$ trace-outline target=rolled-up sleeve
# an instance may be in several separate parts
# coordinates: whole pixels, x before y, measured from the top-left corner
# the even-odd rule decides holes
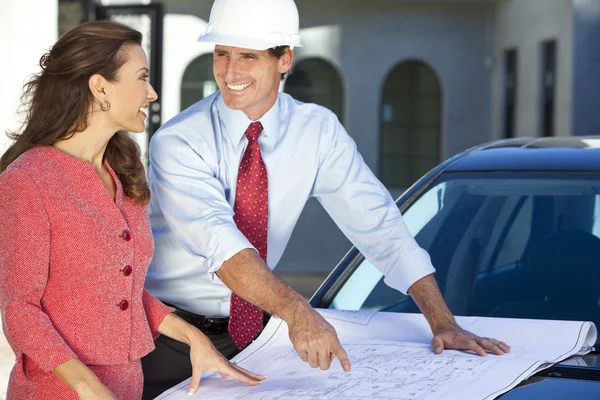
[[[41,197],[34,182],[27,176],[16,171],[7,170],[0,177],[0,261],[0,308],[5,335],[17,358],[23,353],[32,360],[45,372],[49,372],[61,364],[77,357],[54,326],[48,315],[43,310],[41,304],[49,273],[50,247],[50,223]]]
[[[386,284],[406,294],[412,284],[425,276],[435,272],[427,252],[418,245],[406,226],[400,212],[388,191],[374,175],[359,154],[353,141],[336,118],[332,118],[321,136],[320,149],[320,163],[312,194],[318,199],[337,225],[374,266],[384,274]]]
[[[227,260],[243,249],[254,248],[246,238],[237,228],[233,219],[234,211],[226,199],[223,187],[203,158],[186,139],[174,132],[166,130],[153,138],[150,148],[149,171],[151,189],[159,204],[164,218],[177,239],[186,251],[202,260],[207,272],[214,280],[214,274],[222,265]]]
[[[142,299],[145,312],[152,335],[155,340],[161,334],[158,332],[158,328],[166,316],[170,313],[174,312],[175,309],[167,306],[153,296],[146,290],[144,288]]]

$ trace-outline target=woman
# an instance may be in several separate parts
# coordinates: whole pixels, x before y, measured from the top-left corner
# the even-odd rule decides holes
[[[230,376],[255,386],[264,378],[229,363],[200,331],[172,314],[173,309],[162,304],[143,289],[146,271],[152,255],[153,245],[146,208],[150,196],[136,144],[123,131],[144,132],[147,106],[158,97],[149,82],[147,60],[141,45],[141,34],[121,24],[104,21],[81,25],[66,33],[41,60],[42,71],[26,85],[25,96],[30,106],[22,133],[9,135],[16,141],[0,160],[0,303],[5,335],[17,357],[8,386],[8,399],[141,399],[143,379],[140,358],[154,349],[153,339],[163,334],[190,345],[193,374],[190,392],[195,393],[203,371],[218,370],[224,378]]]

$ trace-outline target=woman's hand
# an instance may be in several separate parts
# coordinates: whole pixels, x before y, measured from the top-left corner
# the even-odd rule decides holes
[[[166,316],[158,327],[158,332],[178,341],[188,344],[190,347],[190,357],[192,365],[192,377],[189,389],[189,394],[194,394],[197,390],[203,373],[209,371],[218,371],[224,379],[231,377],[252,386],[259,385],[266,377],[248,371],[231,363],[215,348],[210,340],[198,329],[172,313]]]
[[[80,400],[117,400],[116,396],[107,388],[103,384],[89,368],[78,359],[72,359],[54,368],[53,373],[76,392]]]
[[[85,387],[81,387],[77,392],[80,400],[118,400],[116,396],[107,388],[99,382],[97,384],[89,385],[85,385]]]
[[[208,371],[218,371],[225,380],[231,377],[249,385],[254,386],[259,385],[266,377],[251,372],[231,363],[215,348],[210,340],[200,331],[195,329],[190,340],[190,355],[192,366],[192,376],[189,388],[189,394],[195,394],[199,386],[202,374]]]

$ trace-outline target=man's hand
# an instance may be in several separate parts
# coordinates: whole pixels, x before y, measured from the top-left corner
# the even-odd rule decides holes
[[[501,341],[491,338],[480,337],[463,329],[459,325],[455,325],[448,328],[439,330],[438,332],[434,332],[434,337],[431,342],[432,348],[436,354],[441,354],[444,349],[469,350],[481,356],[486,356],[488,352],[497,355],[501,355],[510,352],[510,346]]]
[[[234,293],[271,314],[283,319],[288,324],[290,340],[303,361],[307,362],[314,368],[329,369],[333,358],[337,357],[345,371],[350,371],[350,362],[345,351],[341,346],[334,328],[318,313],[313,309],[303,297],[274,275],[254,249],[244,249],[225,262],[218,272],[218,276]]]
[[[340,343],[335,330],[321,315],[309,306],[303,307],[297,311],[294,318],[288,323],[289,331],[289,336],[294,348],[302,360],[309,363],[312,368],[318,367],[322,370],[328,370],[333,359],[337,357],[344,371],[349,372],[351,368],[350,362],[346,353]]]
[[[435,353],[440,354],[445,349],[468,350],[472,351],[479,355],[486,356],[486,351],[497,355],[501,355],[510,351],[510,347],[503,342],[490,338],[483,338],[473,334],[461,328],[456,322],[452,314],[448,308],[441,294],[436,281],[433,275],[427,275],[413,284],[409,289],[409,293],[419,307],[429,324],[434,335],[431,343]]]

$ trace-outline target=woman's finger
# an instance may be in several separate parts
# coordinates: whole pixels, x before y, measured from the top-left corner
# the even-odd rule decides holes
[[[267,377],[263,375],[257,374],[247,370],[237,365],[232,363],[232,367],[245,374],[250,377],[259,381],[265,380]]]
[[[219,364],[218,371],[226,374],[242,382],[252,386],[260,385],[260,380],[254,378],[245,372],[240,370],[228,362],[224,362]]]
[[[198,369],[200,368],[193,367],[192,370],[192,374],[191,381],[189,387],[188,394],[191,395],[195,394],[200,384],[202,373],[203,372]]]

